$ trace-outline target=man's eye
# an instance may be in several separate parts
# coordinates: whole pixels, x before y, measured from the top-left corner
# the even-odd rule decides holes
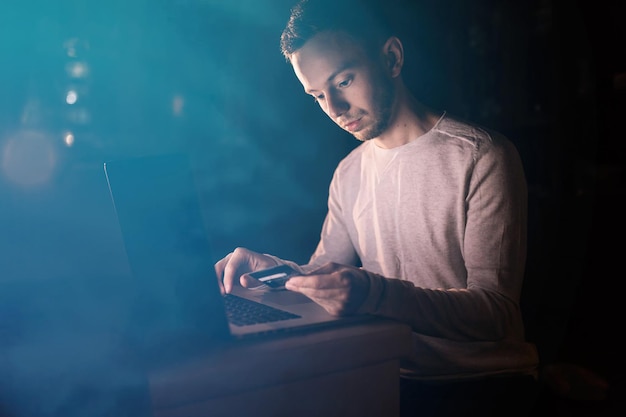
[[[337,84],[339,88],[344,88],[349,86],[351,84],[352,80],[351,76],[350,78],[348,78]]]
[[[313,97],[315,102],[318,103],[322,100],[324,99],[324,95],[322,94],[314,96]]]

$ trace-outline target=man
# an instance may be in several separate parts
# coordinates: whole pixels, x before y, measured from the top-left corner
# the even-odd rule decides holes
[[[323,111],[337,124],[363,142],[338,164],[330,185],[327,214],[316,251],[305,266],[239,247],[214,266],[226,293],[235,285],[256,286],[249,272],[287,263],[303,274],[287,281],[286,288],[306,295],[334,315],[369,313],[401,321],[413,327],[414,357],[402,366],[402,412],[408,415],[418,409],[422,415],[445,415],[454,406],[449,415],[472,415],[478,405],[484,413],[492,401],[512,393],[504,387],[522,390],[519,401],[533,383],[538,361],[535,347],[525,341],[519,303],[526,253],[526,184],[520,159],[513,145],[503,136],[427,108],[414,97],[402,81],[404,53],[402,41],[389,30],[377,9],[363,8],[363,1],[303,0],[294,7],[281,39],[281,48],[306,93],[313,96]],[[520,404],[506,404],[505,416],[515,415]],[[463,401],[443,400],[449,396],[466,400],[462,407],[466,414],[456,409]]]

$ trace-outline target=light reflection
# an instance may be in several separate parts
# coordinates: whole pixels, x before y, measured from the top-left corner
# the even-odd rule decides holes
[[[72,105],[76,103],[78,98],[78,95],[76,91],[72,90],[71,90],[67,92],[66,99],[66,103]]]
[[[2,173],[12,182],[18,185],[25,186],[34,186],[49,182],[56,167],[57,157],[51,138],[43,132],[25,130],[27,131],[19,131],[8,139],[2,148],[1,161],[1,165]]]

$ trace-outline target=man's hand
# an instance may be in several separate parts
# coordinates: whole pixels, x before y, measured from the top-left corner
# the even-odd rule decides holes
[[[357,267],[333,263],[329,263],[304,276],[294,276],[287,281],[285,287],[289,290],[301,293],[320,305],[332,315],[348,315],[356,313],[368,296],[370,283],[368,273]]]
[[[248,276],[247,273],[262,269],[265,269],[277,265],[277,262],[271,257],[241,247],[236,249],[215,264],[215,269],[217,277],[222,293],[230,293],[237,280],[244,288],[261,284],[258,281]]]

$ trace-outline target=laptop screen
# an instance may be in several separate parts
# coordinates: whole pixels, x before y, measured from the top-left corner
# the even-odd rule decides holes
[[[130,320],[127,330],[129,343],[141,359],[151,365],[183,358],[196,351],[204,351],[229,339],[230,334],[222,299],[214,272],[214,262],[204,226],[192,169],[187,156],[182,154],[128,158],[104,163],[105,174],[120,227],[132,275],[131,290],[134,294]]]

